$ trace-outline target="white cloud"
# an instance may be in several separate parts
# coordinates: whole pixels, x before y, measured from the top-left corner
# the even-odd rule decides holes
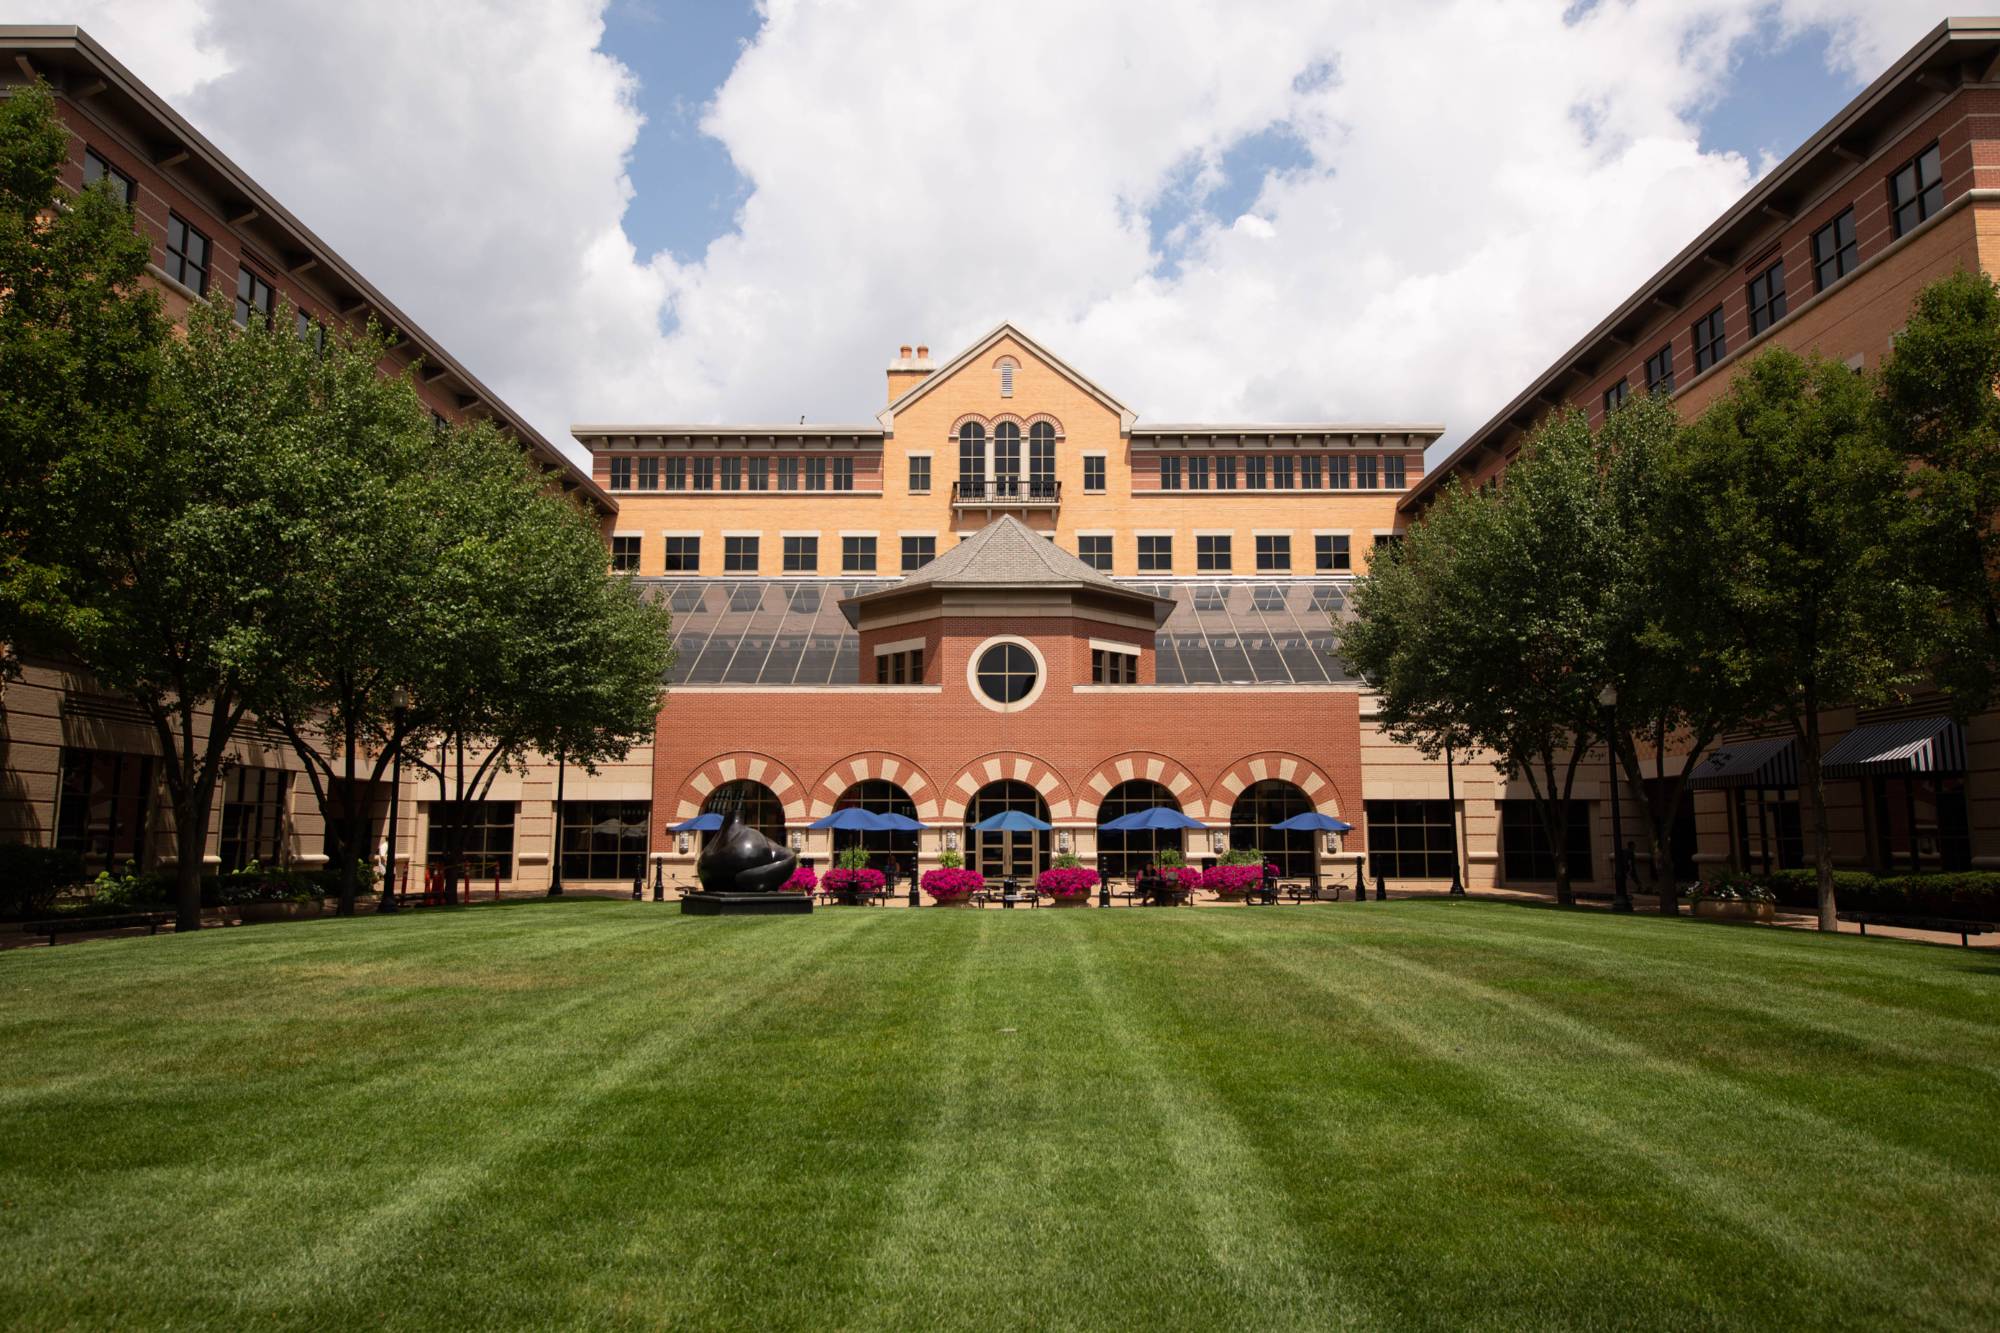
[[[704,119],[751,184],[736,225],[697,262],[639,261],[620,226],[623,210],[692,206],[671,196],[633,199],[622,166],[641,126],[629,72],[598,50],[600,0],[359,0],[334,6],[297,0],[106,1],[62,8],[163,93],[554,439],[572,419],[861,420],[880,406],[881,366],[897,343],[921,340],[946,353],[1004,317],[1016,320],[1149,418],[1400,418],[1471,429],[1746,188],[1765,164],[1700,149],[1697,119],[1760,24],[1828,29],[1843,74],[1871,78],[1933,22],[1894,0],[1600,0],[1566,22],[1557,0],[1232,0],[803,3],[776,0]],[[1217,181],[1229,146],[1279,124],[1307,147],[1310,164],[1266,178],[1246,218],[1193,215],[1166,265],[1152,247],[1146,214],[1170,192]],[[43,4],[0,0],[0,17],[45,18]]]

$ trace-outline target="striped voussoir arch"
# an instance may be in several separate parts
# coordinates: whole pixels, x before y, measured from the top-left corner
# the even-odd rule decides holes
[[[947,822],[963,822],[967,805],[981,788],[992,782],[1010,780],[1023,782],[1035,788],[1049,807],[1049,817],[1052,822],[1075,821],[1075,802],[1068,786],[1055,771],[1038,758],[1014,752],[1003,752],[975,759],[958,772],[943,791],[941,816]]]
[[[1206,797],[1201,785],[1184,765],[1165,756],[1149,752],[1132,752],[1111,758],[1098,765],[1083,783],[1077,805],[1077,819],[1097,823],[1102,802],[1112,789],[1127,781],[1144,780],[1159,783],[1171,792],[1184,814],[1196,819],[1207,818]]]
[[[1266,780],[1278,780],[1292,783],[1302,791],[1318,812],[1344,819],[1339,789],[1322,770],[1300,756],[1279,752],[1267,752],[1240,758],[1225,770],[1211,789],[1209,801],[1212,818],[1227,821],[1238,796],[1253,783]]]
[[[835,803],[855,784],[870,780],[888,781],[900,787],[909,797],[917,810],[917,818],[924,823],[937,823],[940,813],[940,791],[920,767],[905,757],[890,752],[866,751],[845,757],[832,765],[812,790],[810,804],[810,818],[817,819],[832,813]]]
[[[676,810],[676,821],[689,819],[700,813],[702,805],[714,790],[730,782],[745,780],[758,782],[767,787],[783,806],[786,824],[804,825],[808,819],[806,789],[787,767],[769,756],[750,752],[734,752],[711,758],[689,775],[680,788]]]

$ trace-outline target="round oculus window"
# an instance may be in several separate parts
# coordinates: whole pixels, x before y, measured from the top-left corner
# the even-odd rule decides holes
[[[1033,692],[1039,677],[1037,662],[1026,646],[1016,643],[1004,642],[988,648],[978,657],[976,665],[976,681],[981,692],[996,703],[1004,706],[1019,704]]]

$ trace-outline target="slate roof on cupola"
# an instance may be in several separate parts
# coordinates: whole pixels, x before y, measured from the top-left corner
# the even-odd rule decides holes
[[[1002,515],[935,559],[890,585],[845,599],[841,604],[850,621],[855,617],[852,608],[930,588],[1043,589],[1087,589],[1129,600],[1155,604],[1156,613],[1165,618],[1160,606],[1172,607],[1170,601],[1116,582],[1011,515]]]

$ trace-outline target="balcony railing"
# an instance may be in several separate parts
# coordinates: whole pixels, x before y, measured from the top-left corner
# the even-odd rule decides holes
[[[991,478],[968,478],[953,482],[951,498],[955,508],[1054,508],[1059,506],[1061,485],[1059,480],[1051,478],[1027,478],[1002,476]]]

